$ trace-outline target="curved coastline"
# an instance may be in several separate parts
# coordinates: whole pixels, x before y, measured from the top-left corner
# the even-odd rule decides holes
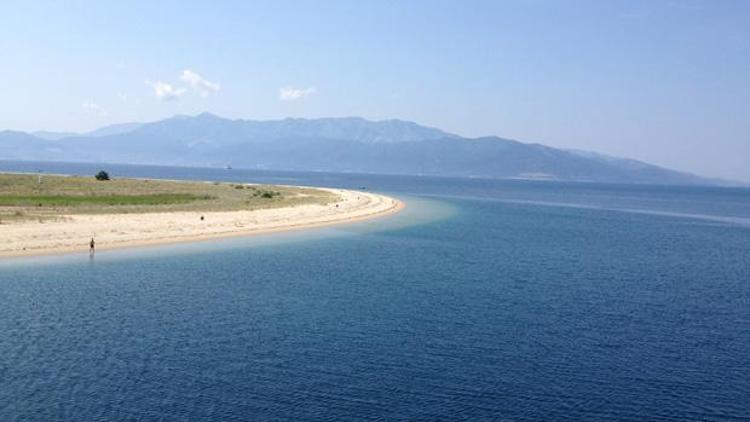
[[[106,250],[201,241],[241,236],[249,236],[343,224],[381,217],[400,212],[405,206],[403,201],[385,195],[344,189],[316,188],[337,194],[339,201],[325,205],[311,204],[287,207],[256,210],[193,212],[172,212],[125,214],[67,215],[63,221],[47,222],[29,222],[0,227],[0,258],[27,257],[87,252],[89,239],[93,236],[97,239],[97,250]]]

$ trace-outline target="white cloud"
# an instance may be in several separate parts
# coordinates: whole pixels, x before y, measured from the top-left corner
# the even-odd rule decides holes
[[[129,97],[127,93],[123,93],[121,92],[117,94],[118,97],[121,101],[126,102],[128,101]]]
[[[191,88],[205,97],[212,93],[216,92],[220,90],[220,84],[208,81],[192,70],[186,69],[181,73],[180,80],[190,86]]]
[[[91,100],[86,100],[82,105],[83,108],[88,111],[99,116],[103,116],[107,115],[107,112],[100,106]]]
[[[174,101],[179,100],[182,95],[186,92],[186,89],[181,87],[176,87],[170,84],[160,81],[153,82],[149,81],[146,81],[146,85],[147,84],[153,87],[155,95],[159,99],[163,101]]]
[[[292,101],[301,99],[311,95],[317,92],[317,89],[313,86],[306,88],[297,88],[289,86],[280,88],[279,93],[279,99],[283,101]]]

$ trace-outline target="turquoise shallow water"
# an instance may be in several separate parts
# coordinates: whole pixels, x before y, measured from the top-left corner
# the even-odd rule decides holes
[[[750,416],[750,191],[739,189],[642,187],[350,175],[248,172],[115,166],[116,173],[153,177],[274,181],[280,183],[360,187],[387,192],[405,198],[410,207],[403,213],[383,220],[295,233],[102,253],[92,261],[82,255],[4,261],[0,272],[0,420],[246,420],[417,419],[440,420],[748,420]],[[3,163],[3,169],[49,166],[48,171],[91,173],[89,166]]]

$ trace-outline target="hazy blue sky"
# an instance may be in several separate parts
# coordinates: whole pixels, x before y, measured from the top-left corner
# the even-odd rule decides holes
[[[38,2],[5,0],[0,5],[0,129],[84,131],[114,122],[155,120],[175,114],[208,111],[228,117],[263,119],[357,115],[373,119],[402,118],[468,136],[495,135],[559,147],[585,149],[644,160],[705,175],[750,180],[750,1],[690,0],[604,1],[423,1],[198,2]]]

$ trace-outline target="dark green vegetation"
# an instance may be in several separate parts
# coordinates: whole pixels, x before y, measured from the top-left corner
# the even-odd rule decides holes
[[[314,203],[324,204],[336,201],[336,196],[329,192],[316,189],[279,186],[237,184],[210,182],[191,182],[156,180],[116,179],[104,183],[96,178],[89,177],[36,175],[26,174],[0,174],[0,222],[28,219],[54,219],[71,214],[129,213],[184,211],[225,211],[283,207]]]
[[[101,181],[106,181],[110,180],[110,176],[109,175],[106,171],[102,170],[103,171],[99,171],[95,176],[95,179]]]

